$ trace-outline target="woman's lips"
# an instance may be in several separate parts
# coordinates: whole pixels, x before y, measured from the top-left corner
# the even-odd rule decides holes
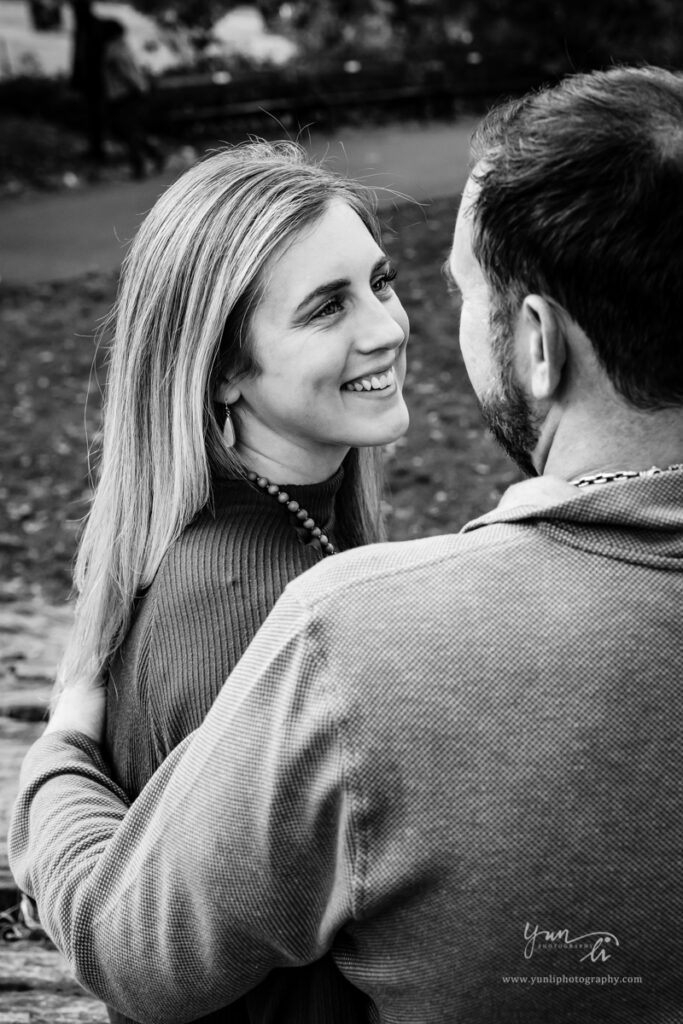
[[[382,391],[388,389],[394,384],[395,380],[394,368],[390,367],[389,369],[381,373],[377,374],[364,375],[345,383],[342,387],[343,390],[354,392]]]

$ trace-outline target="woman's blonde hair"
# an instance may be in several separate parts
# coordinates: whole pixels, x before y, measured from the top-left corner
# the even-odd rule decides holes
[[[211,477],[244,472],[222,437],[222,415],[213,398],[217,381],[233,373],[258,372],[250,349],[249,324],[269,258],[320,217],[333,200],[341,199],[356,211],[376,240],[380,240],[372,191],[309,162],[298,144],[254,142],[218,152],[194,166],[164,193],[143,222],[126,258],[111,322],[115,326],[106,393],[100,477],[80,546],[73,578],[77,595],[75,625],[59,672],[57,688],[79,678],[102,675],[128,630],[136,596],[152,582],[166,551],[187,525],[211,499]],[[345,461],[344,481],[337,500],[336,518],[340,544],[347,547],[381,540],[381,454],[375,449],[352,449]]]

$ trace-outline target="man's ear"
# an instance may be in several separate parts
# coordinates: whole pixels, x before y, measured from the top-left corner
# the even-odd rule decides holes
[[[222,378],[215,387],[214,396],[214,400],[222,405],[226,404],[231,405],[235,403],[240,397],[241,391],[238,384],[235,379]]]
[[[559,307],[538,295],[527,295],[523,301],[520,320],[528,355],[528,386],[534,398],[541,401],[552,399],[560,386],[567,357],[567,346],[564,324]]]

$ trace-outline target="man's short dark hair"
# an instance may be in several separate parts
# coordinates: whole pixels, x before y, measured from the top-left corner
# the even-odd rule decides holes
[[[474,252],[492,289],[494,304],[502,308],[519,305],[524,295],[535,292],[556,299],[585,331],[613,384],[624,397],[638,407],[652,409],[683,404],[683,76],[654,67],[616,67],[609,70],[571,76],[559,84],[497,108],[482,122],[473,139],[473,159],[485,162],[474,172],[481,189],[474,204]]]

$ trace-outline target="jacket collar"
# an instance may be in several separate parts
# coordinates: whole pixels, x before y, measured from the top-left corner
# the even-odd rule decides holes
[[[580,488],[554,477],[538,477],[514,485],[505,492],[497,508],[465,525],[462,532],[470,532],[483,527],[504,523],[535,524],[545,523],[561,529],[576,542],[583,536],[601,537],[607,547],[620,548],[625,544],[667,557],[683,558],[683,471],[673,471],[650,477],[641,477]]]

